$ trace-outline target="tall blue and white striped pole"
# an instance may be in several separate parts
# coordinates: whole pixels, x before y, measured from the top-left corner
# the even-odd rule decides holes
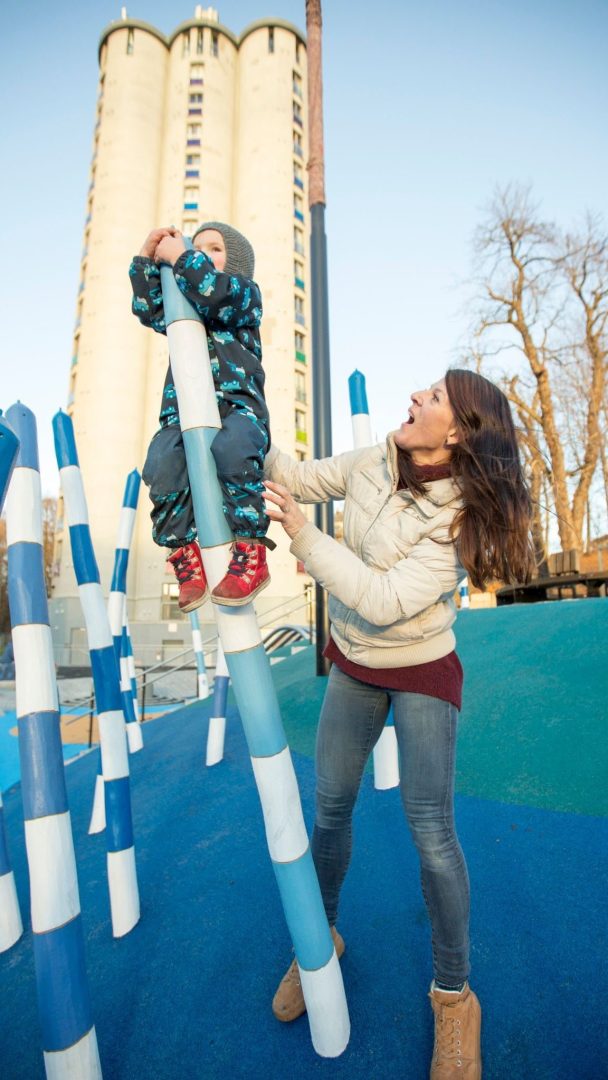
[[[208,681],[206,672],[204,652],[202,642],[199,619],[197,610],[192,610],[189,615],[192,633],[193,648],[197,667],[197,695],[199,700],[206,698],[209,693]]]
[[[113,572],[108,601],[108,613],[113,640],[120,671],[120,681],[129,750],[133,753],[143,748],[143,739],[141,729],[134,709],[128,652],[123,656],[123,639],[125,635],[126,617],[127,573],[129,555],[133,532],[141,478],[138,470],[133,470],[127,477],[120,518]]]
[[[76,865],[66,788],[60,731],[58,701],[44,574],[41,492],[35,419],[31,411],[19,403],[8,409],[7,417],[22,443],[7,500],[7,522],[9,597],[16,676],[16,709],[18,721],[21,782],[30,888],[34,959],[45,1068],[48,1080],[94,1079],[102,1076],[88,987]]]
[[[128,755],[118,665],[90,533],[86,500],[78,459],[71,418],[60,411],[53,419],[55,449],[68,520],[73,561],[87,631],[98,718],[104,790],[107,848],[107,864],[113,935],[119,937],[128,933],[139,920],[140,912],[132,823]]]
[[[399,786],[399,767],[398,746],[391,712],[373,752],[374,787],[380,791]],[[365,376],[356,369],[348,379],[354,449],[367,447],[373,444],[370,418],[366,392]]]
[[[241,607],[215,607],[218,629],[246,736],[263,811],[269,850],[297,958],[314,1049],[322,1056],[335,1057],[342,1053],[349,1041],[350,1025],[341,972],[326,918],[303,819],[298,788],[266,654],[252,603]],[[222,508],[222,501],[210,445],[221,425],[211,373],[205,329],[193,309],[178,290],[171,268],[160,268],[168,342],[177,396],[200,548],[210,590],[225,575],[232,538]]]
[[[225,656],[219,636],[217,643],[216,663],[213,690],[213,696],[212,715],[209,720],[206,754],[206,765],[211,766],[223,760],[226,719],[226,707],[229,682],[229,674]]]
[[[19,940],[23,932],[23,927],[13,873],[10,861],[7,843],[2,800],[0,793],[0,952],[6,951]],[[3,508],[7,491],[19,450],[19,440],[6,420],[0,414],[0,513]]]

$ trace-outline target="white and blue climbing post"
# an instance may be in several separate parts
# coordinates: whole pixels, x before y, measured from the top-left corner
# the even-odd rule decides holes
[[[129,659],[130,637],[127,645],[123,638],[128,637],[127,622],[127,572],[141,479],[139,472],[134,469],[127,477],[120,518],[112,578],[108,602],[108,616],[120,673],[120,684],[129,750],[133,753],[143,748],[142,730],[135,711]]]
[[[319,1055],[334,1058],[343,1052],[349,1040],[350,1024],[341,972],[326,918],[302,814],[297,782],[278,707],[277,697],[252,603],[230,608],[215,606],[218,630],[245,732],[263,811],[269,851],[298,963],[313,1045]],[[223,511],[211,444],[221,425],[212,378],[205,330],[195,311],[178,290],[171,268],[160,268],[168,343],[178,402],[199,543],[209,587],[213,589],[226,572],[232,538]]]
[[[470,608],[470,602],[468,578],[464,578],[461,582],[458,589],[461,609]]]
[[[33,948],[43,1053],[47,1080],[94,1079],[102,1076],[89,993],[75,856],[65,781],[55,671],[44,574],[42,508],[35,418],[29,409],[18,403],[9,409],[6,416],[20,441],[20,449],[7,500],[7,523],[9,598],[16,677],[16,704],[26,848],[29,871]]]
[[[218,636],[213,692],[212,714],[209,719],[206,753],[206,765],[211,766],[218,763],[223,759],[224,751],[227,697],[230,679],[225,656],[220,640]]]
[[[23,932],[23,926],[16,889],[14,875],[10,861],[5,826],[2,799],[0,793],[0,953],[10,949],[19,939]],[[19,450],[19,440],[7,421],[0,414],[0,513],[3,508],[7,491]]]
[[[192,634],[193,648],[197,670],[197,695],[199,700],[205,699],[209,694],[209,690],[202,639],[198,614],[198,610],[194,610],[189,613]]]
[[[374,787],[378,790],[386,790],[399,785],[399,764],[398,747],[391,709],[384,728],[373,752]],[[365,376],[356,369],[348,379],[354,449],[364,448],[373,445],[371,425],[366,390]]]
[[[128,933],[139,921],[140,911],[132,822],[128,753],[118,665],[89,528],[86,498],[78,459],[71,417],[60,411],[53,419],[55,449],[66,510],[75,573],[87,632],[98,719],[103,779],[107,851],[107,865],[113,935],[118,938]]]

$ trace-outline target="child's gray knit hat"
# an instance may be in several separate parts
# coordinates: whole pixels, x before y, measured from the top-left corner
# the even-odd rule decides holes
[[[232,226],[216,221],[210,221],[200,225],[193,235],[192,240],[202,231],[212,229],[217,231],[223,236],[227,256],[225,269],[226,273],[237,273],[253,280],[255,265],[255,257],[253,249],[248,240]]]

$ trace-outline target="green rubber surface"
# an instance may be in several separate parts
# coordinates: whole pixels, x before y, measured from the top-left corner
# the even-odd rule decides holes
[[[458,793],[509,803],[554,810],[604,816],[608,815],[608,599],[591,599],[463,611],[456,624],[457,649],[465,671],[463,706],[460,721],[457,764],[457,789]],[[315,677],[315,650],[310,647],[271,667],[290,748],[312,758],[316,725],[327,679]]]

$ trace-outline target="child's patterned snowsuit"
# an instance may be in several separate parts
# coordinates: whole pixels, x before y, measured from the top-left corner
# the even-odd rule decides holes
[[[262,315],[261,295],[257,285],[243,276],[216,271],[210,258],[203,252],[188,250],[177,259],[173,271],[178,287],[205,322],[213,378],[222,426],[211,445],[223,497],[223,508],[229,525],[236,538],[254,538],[263,543],[269,523],[263,498],[263,475],[264,459],[270,444],[269,415],[264,396],[265,375],[262,367],[259,328]],[[175,390],[169,365],[164,388],[160,414],[160,429],[151,441],[143,471],[144,482],[149,486],[152,503],[153,538],[158,545],[175,549],[192,541],[197,535]],[[166,333],[159,267],[150,259],[136,255],[129,270],[133,291],[132,310],[142,323],[160,333]]]

